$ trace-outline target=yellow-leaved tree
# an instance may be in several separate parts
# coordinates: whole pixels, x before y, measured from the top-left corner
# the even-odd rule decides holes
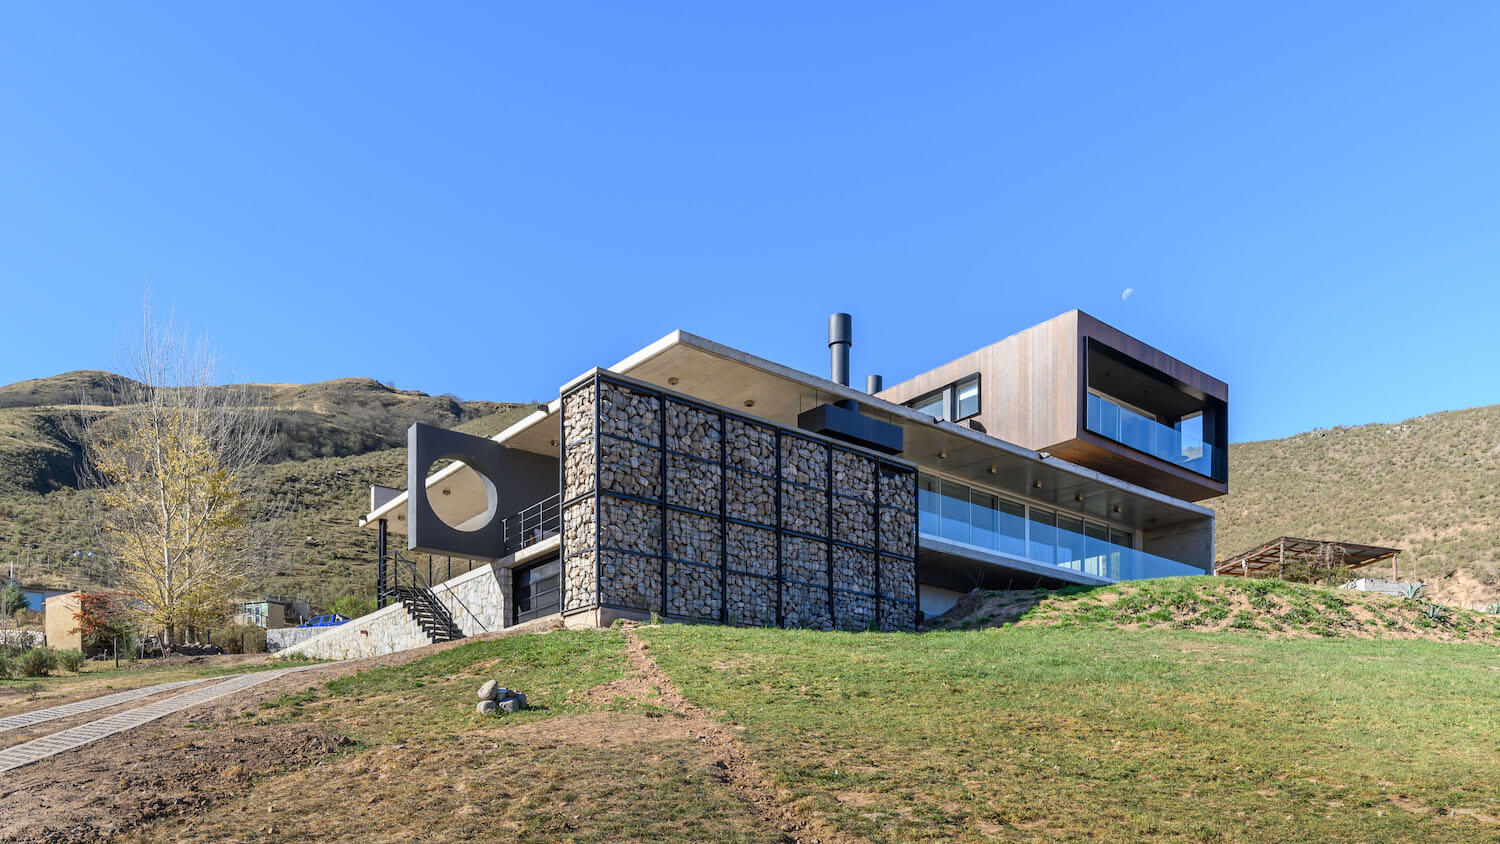
[[[250,472],[267,456],[273,443],[268,414],[248,388],[215,384],[216,362],[203,342],[191,347],[170,325],[153,323],[148,307],[141,336],[126,352],[123,373],[132,379],[114,398],[114,406],[84,421],[78,438],[84,450],[83,480],[99,489],[97,515],[100,540],[111,564],[116,584],[147,628],[165,632],[167,644],[177,642],[179,633],[207,629],[228,615],[231,598],[253,586],[274,543],[274,514],[254,511],[246,492]]]

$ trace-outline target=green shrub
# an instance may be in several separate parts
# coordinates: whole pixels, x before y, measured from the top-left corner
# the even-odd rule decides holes
[[[1231,621],[1230,627],[1238,629],[1251,630],[1260,630],[1255,614],[1246,610],[1242,610],[1237,612]]]
[[[16,675],[16,667],[10,657],[0,654],[0,679],[8,679]]]
[[[7,616],[11,616],[22,610],[27,608],[27,599],[17,582],[10,582],[0,594],[0,612]]]
[[[82,651],[74,649],[56,651],[55,655],[57,664],[63,669],[70,672],[77,673],[81,668],[86,658]]]
[[[356,619],[375,611],[375,599],[352,595],[345,595],[332,602],[331,611],[339,614],[349,619]]]
[[[52,648],[44,646],[25,651],[17,659],[17,664],[20,676],[27,677],[33,677],[46,676],[57,669],[58,663],[56,653]]]
[[[1230,615],[1230,610],[1227,605],[1220,603],[1208,606],[1202,613],[1202,618],[1206,621],[1210,622],[1222,620]]]
[[[250,654],[267,652],[265,629],[255,625],[233,625],[209,631],[209,641],[232,654]]]

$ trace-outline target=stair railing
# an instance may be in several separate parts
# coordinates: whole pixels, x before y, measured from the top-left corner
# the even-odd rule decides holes
[[[405,571],[409,576],[412,590],[424,593],[431,598],[434,610],[441,615],[442,620],[454,631],[462,635],[462,631],[453,620],[452,614],[432,587],[422,575],[416,564],[402,556],[398,550],[390,552],[394,564],[388,571],[392,574],[393,581],[390,593],[399,597],[400,581],[400,572]],[[445,591],[473,622],[479,631],[488,633],[488,629],[468,607],[464,601],[449,587]]]

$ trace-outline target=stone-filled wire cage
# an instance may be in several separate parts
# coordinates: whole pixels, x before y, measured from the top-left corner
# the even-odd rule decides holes
[[[802,431],[726,411],[677,394],[600,373],[563,393],[561,428],[563,613],[598,608],[658,613],[665,618],[739,625],[855,630],[911,631],[917,624],[916,472],[913,466]]]

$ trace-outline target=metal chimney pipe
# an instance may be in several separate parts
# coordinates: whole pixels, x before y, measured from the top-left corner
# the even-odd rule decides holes
[[[850,381],[850,359],[849,354],[852,343],[852,317],[846,313],[835,313],[829,316],[828,331],[828,343],[831,354],[831,381],[847,387]]]
[[[867,376],[866,392],[873,395],[883,390],[883,379],[881,375],[877,374],[871,374]]]

